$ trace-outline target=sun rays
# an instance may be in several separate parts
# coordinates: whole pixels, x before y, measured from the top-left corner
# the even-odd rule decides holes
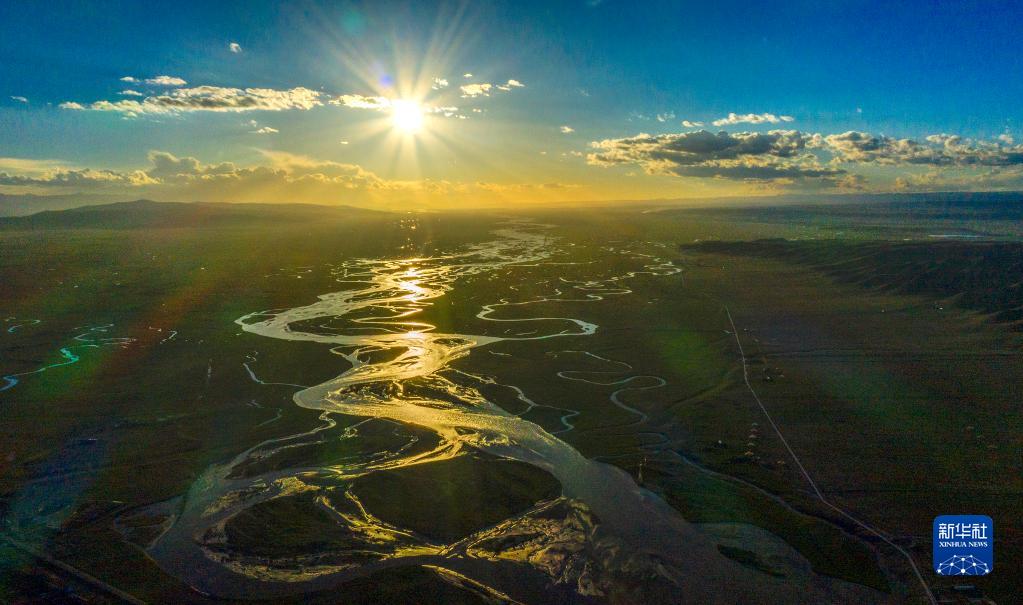
[[[400,133],[409,136],[413,136],[417,134],[424,128],[425,118],[423,109],[418,102],[410,100],[404,100],[400,99],[391,102],[391,119],[393,127]]]

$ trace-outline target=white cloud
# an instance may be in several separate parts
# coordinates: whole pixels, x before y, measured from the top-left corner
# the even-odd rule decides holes
[[[232,111],[265,110],[277,111],[291,109],[309,110],[322,104],[321,93],[302,87],[287,89],[248,88],[244,89],[207,86],[201,86],[193,88],[183,88],[174,90],[168,95],[147,98],[147,102],[151,101],[172,108],[183,108],[189,110]]]
[[[32,159],[5,157],[0,157],[0,170],[11,170],[19,173],[38,174],[52,171],[67,167],[67,162],[61,160],[49,159]]]
[[[139,82],[139,80],[131,76],[125,76],[120,78],[120,82],[121,81],[129,83],[135,83]]]
[[[230,42],[229,44],[229,48],[230,52],[235,53],[241,53],[242,51],[242,47],[236,42]]]
[[[491,90],[509,91],[515,88],[520,88],[525,86],[517,80],[510,79],[505,83],[496,85],[489,83],[478,83],[468,84],[460,86],[461,96],[469,98],[484,96],[490,96]]]
[[[712,121],[713,126],[721,126],[738,124],[742,123],[759,124],[767,123],[776,124],[782,122],[790,122],[794,121],[794,117],[785,115],[778,116],[771,113],[754,114],[752,113],[739,115],[734,113],[729,113],[727,117]]]
[[[683,120],[682,125],[687,128],[692,128],[703,127],[704,123],[701,121],[697,121]]]
[[[959,190],[984,188],[1011,189],[1023,187],[1023,145],[1017,145],[1011,136],[985,140],[976,140],[949,134],[934,134],[921,139],[899,138],[854,131],[827,135],[789,130],[772,130],[766,133],[748,132],[733,133],[700,131],[655,135],[644,134],[592,142],[593,151],[587,155],[587,163],[598,166],[639,166],[648,174],[686,177],[740,180],[757,186],[774,187],[796,185],[809,190],[825,187],[847,190],[864,190],[866,181],[864,175],[850,172],[853,166],[882,166],[890,168],[880,178],[893,180],[895,190]],[[901,173],[893,174],[894,167],[899,167]]]
[[[127,89],[119,92],[118,94],[126,96],[134,96],[139,97],[146,96],[142,93],[134,90]]]
[[[322,104],[320,92],[300,87],[284,90],[257,88],[240,89],[210,86],[199,86],[190,88],[178,88],[163,94],[146,97],[142,100],[99,101],[86,105],[75,102],[60,103],[60,107],[65,109],[119,112],[128,117],[150,114],[171,114],[200,111],[222,112],[275,111],[294,109],[307,110]]]
[[[587,156],[588,163],[599,166],[638,165],[650,174],[755,181],[764,181],[806,179],[834,179],[845,174],[843,169],[822,165],[817,157],[807,151],[808,144],[814,136],[798,132],[777,130],[766,133],[747,132],[731,134],[725,132],[713,133],[702,130],[693,132],[658,135],[641,134],[619,139],[608,139],[591,143],[595,151]]]
[[[473,74],[471,73],[467,73],[463,74],[463,76],[465,79],[469,79],[473,78]]]
[[[571,127],[566,125],[562,125],[560,128],[560,132],[565,134],[569,134],[575,132],[575,129]]]
[[[502,200],[505,194],[533,194],[570,188],[574,185],[559,183],[501,183],[418,180],[405,181],[384,179],[358,165],[327,161],[287,153],[259,150],[265,160],[257,165],[241,166],[228,162],[206,164],[194,157],[179,157],[165,151],[151,151],[148,155],[148,165],[145,169],[120,171],[40,166],[44,171],[29,175],[4,172],[5,164],[0,157],[0,186],[31,188],[63,188],[75,191],[116,191],[162,199],[176,199],[214,201],[274,201],[287,202],[304,201],[326,203],[407,203],[412,199],[451,204],[453,199],[479,201],[484,194],[488,200]]]
[[[54,168],[33,174],[12,174],[5,172],[0,172],[0,185],[18,187],[68,187],[103,188],[115,186],[125,186],[130,187],[153,182],[143,171],[123,171],[54,167]]]
[[[249,126],[256,130],[250,131],[255,134],[272,134],[280,132],[275,128],[268,126],[263,126],[261,127],[258,121],[253,119],[248,122]]]
[[[462,97],[470,97],[489,96],[492,85],[488,83],[477,83],[459,86],[462,93]]]
[[[468,117],[459,112],[459,108],[456,106],[434,106],[432,107],[426,107],[422,108],[423,113],[438,114],[450,118],[466,119]]]
[[[446,88],[449,86],[449,81],[446,79],[437,77],[433,79],[432,86],[431,88],[435,90]]]
[[[61,103],[58,107],[62,109],[77,110],[102,111],[122,113],[126,117],[136,117],[142,114],[161,114],[172,113],[168,110],[157,106],[150,106],[143,102],[132,100],[109,101],[103,100],[86,105],[81,104],[77,102],[67,102]]]
[[[994,167],[979,172],[973,171],[940,169],[935,168],[923,174],[908,174],[895,179],[894,189],[905,191],[950,191],[954,190],[965,191],[988,190],[1019,190],[1023,185],[1023,169],[1017,166],[1012,168]]]
[[[666,112],[664,113],[660,113],[656,115],[656,120],[659,122],[666,122],[675,119],[675,115],[674,112]]]
[[[29,102],[27,98],[23,96],[13,95],[15,96],[10,96],[10,99],[17,102],[26,104]]]
[[[509,79],[505,84],[501,85],[497,85],[497,88],[503,91],[509,91],[513,88],[521,88],[525,85],[518,81],[513,79]]]
[[[156,86],[165,86],[169,87],[178,86],[183,86],[188,83],[183,79],[175,76],[160,75],[155,77],[146,79],[145,83]]]
[[[1015,141],[1012,135],[1008,133],[1003,133],[997,137],[997,141],[998,140],[1008,145],[1013,145]]]
[[[848,132],[824,136],[819,144],[832,154],[834,163],[864,163],[887,165],[954,166],[964,167],[987,166],[998,167],[1023,166],[1023,145],[1015,145],[1011,142],[1000,139],[998,143],[968,139],[957,135],[937,134],[928,136],[922,141],[906,138],[900,139],[883,135],[874,135],[866,132],[848,131]]]
[[[359,94],[345,94],[329,100],[330,104],[359,109],[367,109],[381,111],[388,109],[391,105],[391,100],[385,97],[379,96],[367,96]]]

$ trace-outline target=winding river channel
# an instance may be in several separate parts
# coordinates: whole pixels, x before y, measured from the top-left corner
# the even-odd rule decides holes
[[[714,531],[688,522],[658,496],[638,486],[629,474],[614,466],[586,458],[555,434],[494,404],[482,394],[488,379],[452,369],[452,362],[503,340],[536,341],[594,335],[600,327],[581,318],[548,316],[524,317],[520,308],[509,318],[505,308],[566,301],[596,303],[629,293],[627,281],[639,274],[668,277],[680,270],[663,259],[647,257],[635,271],[609,278],[559,283],[548,297],[483,305],[476,317],[485,325],[522,328],[517,335],[443,333],[417,317],[422,310],[467,280],[513,267],[554,262],[563,250],[542,224],[514,223],[494,232],[494,240],[446,255],[406,259],[356,259],[335,266],[334,275],[342,288],[302,307],[249,313],[236,321],[245,332],[276,340],[320,343],[344,361],[345,370],[331,380],[295,392],[296,405],[321,412],[322,424],[312,431],[264,442],[206,470],[183,497],[144,510],[140,516],[165,519],[157,537],[142,546],[159,565],[203,593],[229,598],[287,595],[339,586],[346,580],[396,566],[421,565],[496,602],[528,602],[537,596],[527,588],[539,581],[558,590],[562,602],[600,602],[625,593],[627,601],[723,603],[746,602],[818,602],[849,597],[856,588],[815,575],[796,557],[785,578],[763,573],[720,555]],[[561,483],[562,497],[456,541],[441,544],[379,519],[351,492],[336,488],[371,473],[447,460],[474,452],[515,460],[546,471]],[[250,555],[233,548],[224,527],[237,515],[270,499],[297,494],[313,495],[317,504],[350,533],[351,554],[291,558]],[[394,446],[327,465],[263,464],[336,428],[337,415],[393,425],[397,440]],[[617,398],[620,392],[664,387],[664,379],[654,376],[610,377],[612,372],[563,372],[560,378],[618,387],[609,402],[633,416],[632,425],[646,422],[647,415]],[[766,532],[751,531],[757,542],[777,551],[786,547]],[[357,440],[366,423],[347,427],[342,437]],[[562,353],[617,363],[584,351],[570,350]],[[571,430],[572,410],[565,410],[563,431]],[[512,386],[527,403],[527,394]]]

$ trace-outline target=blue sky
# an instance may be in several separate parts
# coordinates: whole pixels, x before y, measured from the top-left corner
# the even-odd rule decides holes
[[[1023,132],[1023,56],[1017,48],[1023,9],[1011,3],[786,2],[771,6],[759,3],[642,3],[607,0],[555,3],[322,3],[206,2],[3,3],[0,12],[0,191],[47,193],[95,190],[171,199],[198,195],[237,201],[329,201],[340,197],[360,203],[471,204],[475,199],[536,201],[733,195],[826,190],[1019,188]],[[397,100],[417,105],[425,117],[416,132],[402,131],[392,120]],[[182,172],[155,171],[154,152],[172,156]],[[250,99],[252,89],[280,92],[271,101]],[[160,75],[184,84],[151,83]],[[462,86],[490,85],[475,95]],[[771,134],[798,130],[800,137]]]

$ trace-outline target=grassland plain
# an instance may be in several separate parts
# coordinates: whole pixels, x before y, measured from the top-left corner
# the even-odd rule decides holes
[[[806,238],[848,232],[863,240],[857,219],[815,228],[754,217],[612,210],[585,213],[547,212],[538,216],[571,251],[553,264],[515,267],[484,277],[470,277],[416,317],[441,329],[475,333],[528,332],[529,328],[497,326],[477,317],[482,307],[497,300],[536,301],[527,307],[500,306],[499,317],[581,317],[600,326],[596,336],[553,339],[543,347],[509,340],[456,361],[451,371],[491,377],[487,398],[545,427],[585,455],[617,464],[696,523],[750,523],[782,537],[822,573],[909,597],[916,590],[900,556],[817,504],[747,391],[725,308],[731,310],[761,398],[828,497],[889,533],[928,567],[930,518],[955,508],[992,515],[999,525],[998,567],[1019,568],[1020,419],[1018,335],[932,294],[868,289],[798,259],[679,245],[699,240],[753,240],[770,237]],[[326,265],[346,258],[423,255],[488,239],[504,216],[455,213],[442,215],[375,215],[287,224],[235,222],[204,228],[20,228],[1,233],[0,302],[14,332],[3,332],[3,374],[18,374],[63,361],[60,346],[83,346],[78,363],[32,374],[4,393],[0,429],[8,451],[0,469],[5,518],[31,510],[47,512],[30,537],[58,558],[149,601],[201,601],[205,598],[163,573],[115,530],[115,519],[125,511],[182,494],[204,469],[266,439],[306,431],[318,424],[316,413],[293,406],[294,385],[313,385],[336,375],[342,362],[313,343],[271,343],[240,332],[233,321],[252,310],[294,307],[340,287]],[[471,587],[416,567],[385,571],[347,585],[346,598],[358,592],[369,602],[426,594],[440,602],[477,601]],[[259,545],[259,526],[285,520],[298,525],[278,546],[307,549],[333,537],[313,508],[283,501],[257,513],[269,518],[234,530]],[[443,485],[463,499],[490,481],[471,470],[454,468],[435,477],[416,477],[426,485]],[[488,494],[480,494],[463,515],[444,520],[451,532],[487,522]],[[326,443],[289,454],[315,465],[351,454],[348,446]],[[671,277],[640,274],[614,281],[650,260],[667,259],[684,269]],[[1016,594],[1011,575],[997,573],[976,582],[998,599]],[[771,575],[771,563],[742,548],[724,547],[723,554]],[[587,282],[613,280],[601,292],[606,304],[591,304]],[[104,329],[88,338],[132,338],[134,342],[76,340],[83,327]],[[55,476],[66,477],[56,495],[32,488]],[[385,501],[395,519],[403,517],[401,497]],[[882,225],[886,237],[905,237],[897,222]],[[24,583],[6,582],[7,598],[17,597]],[[317,602],[337,602],[338,595],[317,594]],[[385,488],[367,483],[369,499]],[[358,419],[339,417],[339,431]],[[429,523],[417,510],[415,524]]]
[[[832,500],[898,537],[923,563],[930,560],[929,522],[943,510],[988,510],[1000,520],[999,552],[1008,569],[1020,556],[1020,529],[1016,522],[1019,501],[1020,433],[1018,339],[969,312],[919,297],[865,293],[857,288],[834,284],[827,277],[771,260],[713,255],[697,256],[722,267],[703,284],[697,271],[689,276],[693,285],[715,289],[730,305],[752,365],[754,385],[808,469]],[[1008,596],[1016,592],[1015,578],[995,575],[978,581],[996,595]],[[764,465],[734,464],[725,473],[768,486],[777,484],[757,476]],[[755,455],[792,465],[781,450]],[[796,477],[791,485],[799,492],[807,486]],[[723,448],[713,452],[724,459],[730,453]],[[789,494],[785,500],[799,503],[799,494]]]
[[[122,510],[182,494],[203,469],[265,439],[308,430],[319,423],[314,413],[294,407],[291,399],[295,386],[257,384],[245,369],[246,361],[262,381],[311,384],[336,375],[338,362],[317,346],[255,347],[237,328],[233,320],[256,309],[288,306],[339,287],[327,271],[304,273],[310,268],[359,256],[405,255],[453,246],[486,238],[491,224],[472,216],[417,219],[414,241],[403,216],[377,215],[353,220],[321,220],[318,224],[235,226],[213,228],[12,230],[4,233],[1,299],[5,314],[3,374],[27,372],[60,360],[59,347],[87,344],[73,339],[88,326],[108,326],[104,335],[134,339],[130,346],[104,345],[79,351],[80,363],[23,377],[18,385],[1,394],[6,414],[0,423],[6,451],[0,471],[5,519],[24,509],[46,509],[56,515],[47,517],[32,537],[55,556],[156,603],[203,599],[160,571],[135,548],[126,548],[112,521]],[[80,477],[55,499],[30,487],[51,476]],[[103,446],[102,464],[84,469],[75,447],[94,442]],[[17,584],[2,582],[3,590],[17,590]],[[38,325],[17,318],[42,319]]]

